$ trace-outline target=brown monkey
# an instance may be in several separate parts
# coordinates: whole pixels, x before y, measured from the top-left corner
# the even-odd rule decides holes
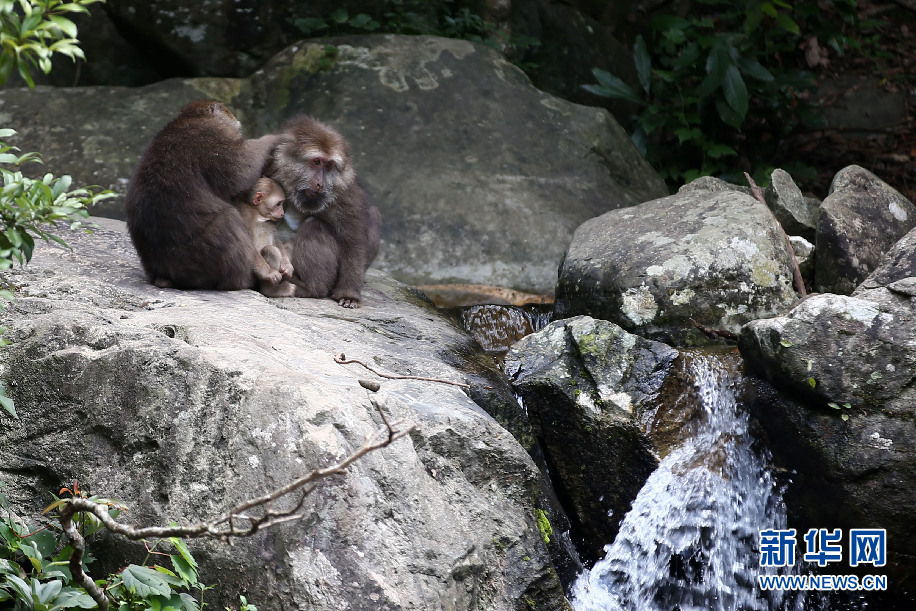
[[[273,281],[274,276],[262,277],[255,265],[255,248],[239,213],[230,202],[240,194],[249,191],[261,175],[279,138],[276,134],[249,141],[243,137],[240,124],[228,107],[215,100],[197,100],[189,104],[155,136],[143,155],[132,179],[126,198],[127,226],[149,281],[159,287],[231,290],[255,287],[257,280]]]
[[[260,282],[259,289],[262,293],[270,297],[292,297],[294,293],[294,285],[281,281],[292,276],[293,268],[284,246],[276,237],[276,223],[284,217],[284,208],[285,194],[279,185],[270,178],[262,177],[257,182],[248,197],[235,204],[245,223],[254,245],[256,276],[268,279]]]
[[[330,297],[344,307],[355,308],[360,307],[362,286],[366,270],[377,254],[380,238],[380,214],[358,181],[350,156],[348,143],[336,130],[309,117],[301,116],[289,121],[284,130],[285,139],[277,148],[268,173],[282,186],[290,202],[305,215],[292,242],[292,263],[295,269],[296,295],[302,297]]]

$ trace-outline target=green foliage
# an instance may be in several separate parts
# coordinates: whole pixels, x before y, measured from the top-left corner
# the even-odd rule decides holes
[[[2,182],[0,193],[0,271],[11,268],[16,261],[21,265],[31,260],[35,237],[67,246],[65,242],[45,229],[52,223],[68,224],[71,229],[79,228],[88,215],[87,206],[116,195],[109,191],[94,191],[91,187],[70,190],[72,179],[67,175],[57,178],[48,173],[40,180],[25,177],[17,168],[28,162],[40,162],[40,154],[32,152],[21,154],[19,148],[6,144],[6,139],[17,134],[13,129],[0,129],[0,175]],[[105,0],[0,0],[0,85],[5,84],[15,69],[30,87],[34,88],[33,71],[39,69],[48,74],[52,67],[51,58],[55,53],[75,59],[85,59],[78,45],[77,27],[66,15],[88,12],[87,6]],[[0,408],[17,418],[14,404],[0,384]],[[0,299],[13,299],[12,292],[0,288]],[[7,345],[6,340],[0,340],[0,345]]]
[[[537,46],[541,43],[533,37],[515,35],[509,36],[497,31],[494,25],[488,22],[468,8],[456,6],[455,0],[385,0],[381,4],[376,18],[363,12],[351,17],[342,6],[326,17],[297,18],[293,24],[308,36],[322,36],[349,33],[362,33],[381,32],[410,35],[433,35],[468,40],[506,49],[512,57],[520,56],[526,50]]]
[[[48,527],[40,528],[13,520],[7,500],[0,492],[0,606],[17,611],[47,611],[76,608],[96,608],[95,601],[72,578],[68,566],[72,549],[65,544],[66,537]],[[148,548],[149,552],[141,565],[132,564],[98,583],[113,601],[112,608],[121,611],[146,611],[152,609],[179,611],[199,611],[204,606],[203,593],[210,589],[199,581],[197,563],[182,539],[168,538]],[[76,524],[84,537],[104,526],[94,515],[80,514]],[[72,493],[109,507],[109,513],[115,519],[123,507],[114,501],[86,495],[75,485]],[[242,604],[240,611],[257,611],[256,607],[248,604],[244,597],[240,597]],[[157,552],[155,547],[164,542],[171,547],[172,553]],[[167,557],[170,568],[157,563],[152,563],[152,559]],[[67,499],[59,499],[48,508],[58,509]],[[84,558],[84,564],[92,563],[92,558]],[[198,592],[197,599],[191,593]]]
[[[816,0],[789,2],[782,0],[695,0],[691,18],[664,14],[652,19],[649,40],[637,35],[632,51],[640,88],[636,89],[604,70],[592,69],[598,83],[583,86],[597,95],[629,101],[640,106],[632,138],[639,149],[673,188],[702,175],[717,175],[738,183],[744,168],[734,167],[740,163],[759,168],[754,177],[768,176],[780,141],[801,127],[819,124],[820,117],[806,100],[815,83],[810,73],[791,68],[802,36],[815,35],[820,41],[840,50],[852,45],[844,24],[858,25],[856,0],[835,0],[832,11],[823,11]]]
[[[240,602],[240,606],[239,611],[257,611],[257,607],[248,603],[246,597],[242,595],[239,596]],[[225,607],[225,611],[234,611],[229,607]]]
[[[51,223],[62,223],[73,229],[81,228],[88,214],[87,206],[116,195],[108,191],[93,192],[92,188],[80,188],[71,190],[72,180],[68,175],[57,177],[47,173],[41,180],[25,177],[21,172],[3,167],[3,163],[17,165],[25,160],[37,161],[37,153],[28,153],[18,157],[9,151],[18,151],[17,147],[11,147],[0,139],[0,176],[2,183],[0,192],[0,270],[10,269],[15,263],[24,264],[30,260],[34,249],[34,237],[67,246],[63,240],[47,231],[46,226]],[[0,130],[0,138],[5,138],[15,134],[12,129]]]
[[[51,58],[55,53],[69,57],[74,60],[85,59],[77,38],[77,26],[66,16],[75,13],[88,13],[87,6],[105,0],[71,0],[67,2],[60,0],[0,0],[0,46],[2,50],[0,57],[0,84],[5,83],[16,69],[31,89],[35,86],[32,74],[37,68],[46,74],[52,69]]]

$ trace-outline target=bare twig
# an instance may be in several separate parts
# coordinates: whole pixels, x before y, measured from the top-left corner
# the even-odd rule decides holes
[[[379,376],[388,379],[416,380],[434,382],[452,385],[466,388],[470,388],[470,385],[463,383],[443,379],[418,376],[400,375],[396,375],[381,373],[365,363],[356,359],[346,359],[345,353],[338,353],[333,359],[339,364],[350,364],[354,363],[360,365]]]
[[[731,331],[724,329],[713,329],[702,325],[693,319],[689,319],[693,326],[709,337],[713,339],[723,338],[736,341],[738,340],[738,335]]]
[[[760,188],[748,173],[744,172],[747,181],[750,186],[752,195],[769,210],[776,224],[780,230],[784,238],[793,269],[793,277],[795,289],[803,299],[806,297],[807,293],[795,254],[789,237],[776,217],[774,212],[767,206],[766,201]]]
[[[367,435],[362,446],[341,461],[323,469],[315,469],[301,478],[262,496],[244,501],[216,519],[186,526],[152,527],[139,528],[119,523],[109,515],[107,506],[81,497],[72,498],[60,505],[60,523],[74,550],[71,556],[69,566],[74,579],[83,587],[96,603],[101,611],[107,611],[110,602],[105,594],[82,569],[82,560],[85,550],[85,542],[72,520],[75,514],[82,512],[90,513],[96,517],[111,531],[133,540],[141,539],[174,537],[187,538],[210,537],[225,541],[234,536],[249,536],[261,529],[302,518],[301,510],[307,496],[316,488],[319,481],[345,472],[348,467],[368,453],[385,447],[414,430],[415,426],[402,420],[390,422],[379,405],[375,404],[385,427]],[[276,510],[272,507],[274,502],[294,494],[299,496],[291,509]]]

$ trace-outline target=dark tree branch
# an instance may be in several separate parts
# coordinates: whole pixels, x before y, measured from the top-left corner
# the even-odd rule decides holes
[[[724,329],[714,329],[704,326],[691,318],[689,319],[693,326],[712,339],[716,339],[723,338],[736,341],[739,339],[738,335],[731,331]]]
[[[319,481],[345,472],[348,467],[368,453],[385,447],[414,430],[415,426],[402,420],[390,422],[379,405],[374,403],[384,423],[385,427],[367,435],[362,446],[341,461],[323,469],[316,469],[294,481],[262,496],[244,501],[216,519],[186,526],[152,527],[140,528],[119,523],[108,514],[108,506],[80,497],[69,499],[60,505],[59,521],[73,548],[69,566],[74,579],[84,588],[97,604],[100,611],[108,611],[109,599],[105,594],[82,569],[82,560],[85,550],[85,541],[73,522],[73,517],[80,512],[90,513],[96,517],[111,531],[132,540],[173,537],[188,538],[209,537],[225,541],[234,536],[249,536],[264,528],[303,518],[302,507],[307,496],[314,491]],[[273,508],[274,502],[295,494],[299,497],[291,509],[277,510]]]

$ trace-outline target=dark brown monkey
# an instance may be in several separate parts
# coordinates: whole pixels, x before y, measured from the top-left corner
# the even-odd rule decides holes
[[[268,173],[280,184],[295,207],[305,215],[292,242],[292,263],[295,269],[296,295],[302,297],[330,297],[344,307],[357,308],[361,301],[361,290],[366,270],[377,254],[380,237],[380,214],[358,181],[350,156],[348,143],[336,130],[309,117],[302,116],[291,119],[284,129],[285,139],[277,148]]]
[[[231,290],[255,287],[257,280],[270,280],[256,275],[254,245],[238,212],[230,202],[240,194],[248,192],[261,175],[279,138],[276,134],[249,141],[243,137],[240,124],[228,107],[215,100],[197,100],[184,107],[180,114],[156,135],[144,153],[132,179],[126,198],[127,226],[150,283],[160,287]]]
[[[290,278],[293,272],[293,267],[284,246],[276,237],[276,223],[284,217],[284,204],[286,196],[279,184],[267,177],[261,177],[248,196],[235,204],[244,221],[253,242],[255,251],[255,275],[260,278],[266,278],[259,283],[259,291],[270,297],[294,297],[294,286],[282,280]]]

